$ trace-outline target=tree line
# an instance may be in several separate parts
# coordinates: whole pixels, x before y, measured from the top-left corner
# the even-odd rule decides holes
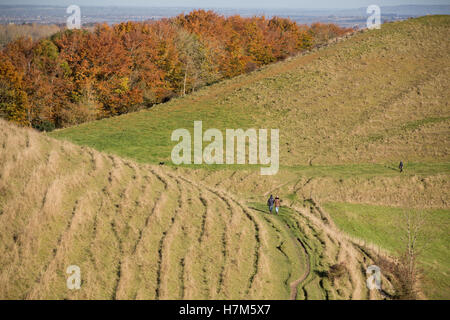
[[[177,17],[151,22],[128,22],[115,25],[98,24],[91,30],[63,30],[43,39],[33,41],[30,37],[22,37],[6,44],[0,53],[0,116],[19,124],[47,131],[96,119],[132,112],[194,91],[203,86],[250,71],[308,49],[316,44],[352,31],[332,24],[299,25],[288,19],[276,17],[270,19],[263,17],[244,18],[237,15],[226,17],[210,11],[198,10]]]

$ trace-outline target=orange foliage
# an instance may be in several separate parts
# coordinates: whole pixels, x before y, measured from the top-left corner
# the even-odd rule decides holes
[[[276,17],[269,19],[262,17],[243,18],[239,16],[224,17],[211,11],[198,10],[169,19],[146,23],[128,22],[110,26],[105,24],[97,25],[92,32],[85,30],[66,30],[39,41],[21,38],[4,47],[0,62],[0,71],[11,95],[7,103],[10,112],[16,100],[17,110],[14,121],[24,124],[49,122],[57,128],[97,118],[122,114],[165,101],[176,95],[188,93],[203,85],[251,71],[263,65],[280,60],[309,48],[315,43],[322,42],[350,31],[336,26],[317,23],[309,27],[299,25],[290,20]]]

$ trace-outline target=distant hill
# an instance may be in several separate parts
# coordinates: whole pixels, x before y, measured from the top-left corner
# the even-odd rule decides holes
[[[366,8],[344,9],[331,8],[327,9],[279,8],[232,8],[212,6],[208,9],[211,9],[221,14],[228,15],[233,15],[238,14],[245,17],[249,17],[257,15],[288,17],[300,23],[324,22],[331,23],[337,23],[343,26],[349,26],[350,23],[362,24],[367,17]],[[81,6],[83,14],[83,24],[91,24],[97,22],[117,23],[127,21],[133,21],[156,20],[165,17],[172,17],[185,12],[189,12],[197,8],[189,7],[108,7]],[[0,5],[0,23],[6,23],[10,22],[19,23],[51,23],[64,24],[68,16],[65,11],[67,7],[59,6]],[[383,18],[392,17],[392,15],[417,17],[429,14],[450,14],[450,5],[404,5],[400,6],[382,6],[381,11]],[[353,18],[352,22],[346,21]]]
[[[429,14],[432,15],[441,15],[450,14],[450,5],[400,5],[398,6],[380,6],[382,16],[383,15],[390,15],[394,14],[397,15],[422,16]],[[332,15],[343,16],[362,16],[367,15],[366,11],[368,7],[360,7],[362,8],[350,9],[335,9],[333,10],[329,9],[310,11],[306,10],[306,13],[313,15],[321,15],[326,12]]]
[[[12,24],[0,24],[0,49],[8,43],[21,37],[30,37],[34,40],[38,40],[42,38],[48,37],[60,31],[61,31],[62,27],[55,25],[24,24],[20,25]]]

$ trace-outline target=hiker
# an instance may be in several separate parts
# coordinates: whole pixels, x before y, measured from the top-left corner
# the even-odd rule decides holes
[[[281,202],[278,196],[277,195],[274,202],[275,204],[275,209],[277,214],[278,214],[280,205],[281,205]]]
[[[274,202],[273,196],[271,194],[267,202],[267,204],[269,208],[269,212],[272,213]]]
[[[403,172],[403,163],[401,160],[399,166],[400,172]]]

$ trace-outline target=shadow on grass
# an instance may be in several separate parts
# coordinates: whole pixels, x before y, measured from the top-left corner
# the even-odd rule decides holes
[[[253,207],[248,206],[250,207],[249,208],[254,210],[257,211],[267,214],[271,214],[267,211],[269,210],[265,211],[264,210]]]
[[[399,169],[397,167],[389,166],[391,165],[387,165],[384,167],[393,171],[398,172],[400,173]]]

